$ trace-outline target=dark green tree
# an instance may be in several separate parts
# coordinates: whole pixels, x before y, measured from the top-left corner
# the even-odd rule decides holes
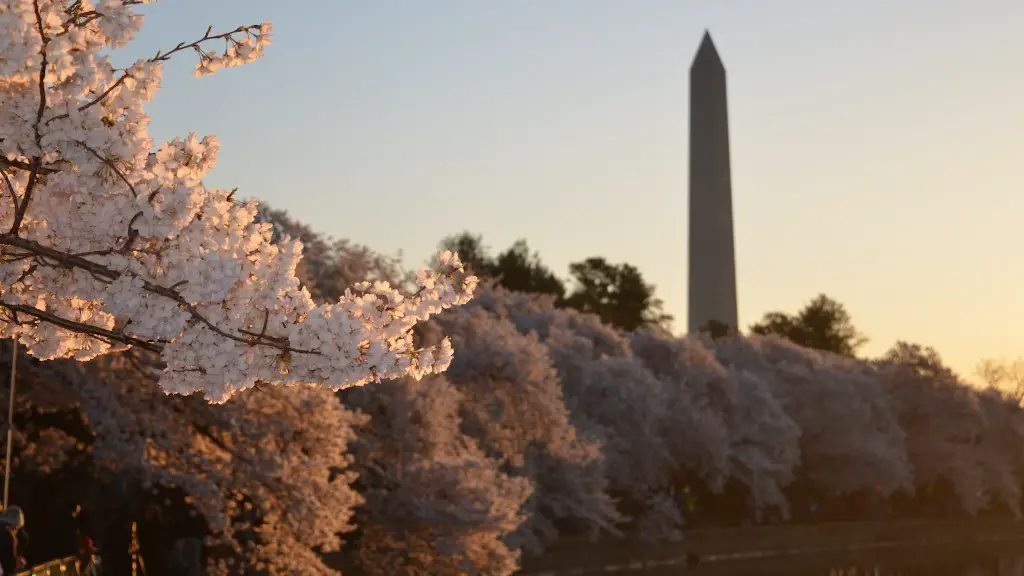
[[[557,275],[543,264],[538,253],[530,251],[525,240],[520,239],[496,258],[493,273],[503,287],[513,291],[549,294],[554,295],[559,302],[564,299],[566,291],[565,285]]]
[[[632,331],[648,325],[666,326],[673,318],[663,312],[663,302],[654,296],[654,286],[646,283],[638,269],[630,264],[612,264],[600,257],[592,257],[583,261],[570,264],[570,272],[575,282],[574,291],[565,299],[566,306],[597,315],[605,322],[628,331]]]
[[[644,326],[657,325],[667,328],[673,317],[663,312],[663,302],[654,296],[654,286],[647,284],[637,268],[629,264],[611,264],[599,256],[569,265],[575,288],[568,296],[565,282],[541,261],[537,252],[531,252],[526,240],[520,239],[496,257],[492,257],[481,236],[466,232],[444,238],[440,244],[440,248],[456,251],[467,268],[478,276],[491,279],[504,288],[512,291],[554,295],[558,306],[574,308],[584,312],[596,314],[606,323],[631,331]]]
[[[484,245],[481,236],[464,232],[460,234],[447,237],[440,244],[441,248],[457,251],[461,260],[473,274],[495,280],[497,284],[511,291],[547,294],[554,295],[559,303],[564,299],[566,291],[564,284],[553,271],[544,264],[536,252],[531,252],[526,241],[522,239],[518,240],[510,247],[495,258],[490,256],[488,247]]]
[[[768,312],[760,322],[750,327],[751,332],[762,335],[775,334],[786,338],[799,345],[852,357],[855,353],[867,340],[852,324],[851,316],[842,304],[821,293],[794,316],[779,312]]]
[[[699,332],[708,334],[711,338],[716,340],[736,334],[736,329],[728,324],[717,320],[711,320],[699,329]]]

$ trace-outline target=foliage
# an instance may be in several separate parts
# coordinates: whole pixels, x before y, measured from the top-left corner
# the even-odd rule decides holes
[[[1023,420],[1019,409],[1011,410],[1006,398],[986,398],[986,393],[968,386],[944,364],[934,349],[900,341],[878,362],[881,380],[889,395],[891,410],[897,417],[906,436],[905,449],[914,471],[914,482],[916,490],[929,490],[941,480],[951,482],[963,508],[973,514],[1001,500],[1015,515],[1019,515],[1021,478],[1019,450]],[[1018,448],[1009,448],[997,440],[1008,433],[1018,437],[1010,443]],[[1007,478],[1007,467],[1017,471]]]
[[[593,257],[570,265],[570,271],[577,285],[566,300],[566,305],[586,313],[596,314],[605,322],[626,331],[633,331],[648,325],[665,326],[673,318],[662,311],[662,301],[654,297],[654,287],[645,283],[638,269],[628,264],[614,265],[599,257]]]
[[[985,385],[1003,392],[1009,395],[1019,403],[1024,402],[1024,358],[1019,358],[1013,361],[990,359],[985,359],[980,362],[976,369],[977,374]]]
[[[455,251],[462,255],[468,255],[470,260],[463,260],[473,274],[493,279],[499,285],[512,291],[552,295],[559,301],[563,299],[566,293],[565,285],[554,272],[545,266],[536,252],[531,252],[526,241],[522,239],[517,240],[513,245],[495,257],[490,256],[488,247],[484,245],[481,236],[464,232],[460,234],[448,237],[441,241],[442,249]]]
[[[261,387],[214,407],[197,396],[170,396],[163,393],[155,381],[159,360],[154,354],[110,354],[87,364],[64,360],[36,364],[23,357],[19,362],[21,428],[28,434],[19,438],[17,492],[25,493],[34,469],[52,476],[68,469],[67,483],[48,496],[81,504],[99,519],[98,536],[105,534],[126,516],[142,521],[144,534],[158,526],[144,523],[142,510],[156,511],[165,530],[176,531],[176,537],[205,536],[213,552],[209,573],[232,574],[242,572],[333,574],[319,555],[341,547],[341,535],[354,529],[352,509],[363,500],[350,486],[354,478],[347,446],[354,438],[352,427],[361,424],[365,418],[344,408],[332,392],[319,387]],[[45,413],[78,415],[72,419],[45,417]],[[29,511],[35,526],[45,517]],[[150,559],[159,550],[146,549]],[[168,547],[173,542],[157,542],[158,546]]]
[[[361,565],[372,574],[510,574],[518,568],[518,549],[504,542],[505,535],[517,531],[526,519],[523,504],[532,495],[533,485],[528,478],[508,476],[502,465],[504,458],[492,458],[485,454],[478,441],[461,430],[466,397],[445,378],[429,377],[419,382],[410,378],[380,384],[371,389],[350,388],[342,396],[345,406],[362,414],[367,420],[356,427],[352,455],[360,489],[366,500],[359,509],[360,531],[355,546]],[[302,282],[317,287],[318,298],[331,299],[366,276],[400,285],[408,276],[394,258],[383,257],[361,246],[331,239],[290,218],[285,212],[267,208],[261,216],[282,234],[301,234],[304,242],[319,248],[306,258],[309,273]],[[432,338],[439,339],[436,326],[422,325],[421,330],[431,331]]]
[[[522,507],[533,491],[527,478],[511,477],[501,470],[501,460],[486,456],[476,441],[461,432],[460,406],[463,396],[442,377],[429,377],[420,381],[409,379],[385,383],[371,390],[354,389],[346,395],[346,403],[370,415],[370,425],[361,429],[353,451],[360,486],[367,501],[360,514],[362,534],[357,543],[359,559],[369,573],[383,576],[465,574],[510,575],[518,569],[518,551],[503,543],[504,535],[517,531],[526,518]]]
[[[752,333],[761,335],[776,334],[801,346],[847,356],[853,356],[858,348],[867,342],[866,338],[855,329],[849,314],[843,305],[821,293],[794,316],[779,312],[766,313],[762,321],[750,327]]]
[[[263,202],[258,207],[256,221],[271,224],[271,243],[280,243],[291,237],[302,242],[303,258],[298,264],[296,275],[303,287],[307,289],[314,301],[318,303],[336,301],[362,281],[374,282],[384,281],[407,292],[415,290],[416,275],[402,268],[399,256],[388,256],[377,253],[365,246],[353,243],[345,239],[336,239],[316,231],[307,225],[294,219],[287,211],[274,208]]]
[[[736,329],[723,322],[716,320],[711,320],[705,325],[699,328],[699,332],[706,334],[713,339],[718,339],[733,335],[736,333]]]
[[[181,393],[204,392],[206,398],[219,403],[259,382],[291,384],[316,383],[335,389],[408,374],[417,376],[444,371],[451,351],[443,341],[436,350],[413,349],[410,328],[439,310],[468,301],[475,280],[462,276],[458,257],[445,252],[436,271],[421,271],[418,292],[407,298],[386,283],[361,284],[335,302],[316,305],[294,276],[303,245],[295,239],[272,243],[270,227],[254,222],[258,204],[234,202],[234,191],[207,189],[202,180],[216,162],[219,145],[214,136],[178,138],[155,147],[147,132],[149,118],[144,108],[158,90],[164,63],[182,51],[194,50],[200,55],[195,74],[202,76],[259,59],[270,40],[270,22],[202,36],[119,70],[110,65],[110,51],[124,47],[143,25],[134,0],[33,0],[0,2],[0,192],[8,201],[0,203],[0,328],[0,336],[14,337],[40,359],[73,358],[83,361],[128,347],[158,353],[165,364],[159,379],[163,390]],[[226,44],[222,53],[210,49],[217,40]]]
[[[603,530],[612,530],[618,518],[614,505],[606,493],[605,468],[598,443],[580,437],[570,421],[557,373],[545,348],[534,335],[521,335],[512,323],[477,306],[460,313],[438,316],[430,325],[436,328],[433,338],[441,332],[451,334],[455,344],[470,350],[464,361],[453,364],[446,378],[462,393],[461,418],[464,432],[479,442],[486,454],[503,462],[505,471],[515,477],[529,478],[533,486],[533,494],[524,507],[529,517],[521,528],[508,541],[515,547],[538,553],[557,538],[559,524],[575,526],[595,537]]]
[[[623,330],[631,331],[650,326],[667,327],[673,318],[662,310],[663,302],[654,296],[654,286],[646,283],[638,269],[628,263],[612,264],[598,256],[570,264],[570,275],[573,285],[571,294],[561,279],[543,264],[537,252],[531,252],[525,240],[521,239],[492,259],[481,236],[464,232],[446,238],[440,244],[441,248],[458,252],[472,273],[492,279],[495,285],[510,291],[552,296],[557,305],[597,315],[605,322]]]

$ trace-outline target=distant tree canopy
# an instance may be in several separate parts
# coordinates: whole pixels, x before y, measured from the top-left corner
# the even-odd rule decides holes
[[[666,326],[673,318],[663,312],[663,302],[654,296],[655,287],[645,282],[639,269],[627,263],[613,264],[600,257],[593,257],[570,264],[571,293],[564,281],[541,261],[538,253],[531,252],[526,241],[521,239],[493,258],[480,235],[464,232],[446,238],[439,244],[442,248],[456,250],[467,267],[479,276],[492,279],[500,286],[511,291],[553,295],[558,306],[570,308],[597,315],[605,322],[619,328],[631,331],[650,325]]]
[[[1008,360],[985,359],[980,362],[976,368],[975,373],[987,386],[998,389],[1007,394],[1018,402],[1024,402],[1024,357],[1012,361]]]
[[[711,320],[706,324],[699,328],[699,332],[704,333],[708,335],[715,340],[736,334],[737,330],[728,324],[717,320]]]
[[[898,341],[880,358],[880,362],[900,367],[917,377],[935,380],[954,380],[959,377],[946,365],[940,355],[933,347],[902,341]]]
[[[842,304],[821,293],[794,316],[781,312],[768,312],[761,321],[750,327],[751,332],[762,335],[775,334],[784,337],[801,346],[827,351],[846,356],[854,356],[857,349],[868,341],[853,325],[850,315]]]
[[[666,325],[672,318],[662,311],[662,301],[654,296],[654,287],[646,283],[638,269],[630,264],[612,264],[600,257],[591,257],[583,261],[570,264],[570,272],[575,282],[575,288],[566,300],[566,306],[585,312],[596,314],[608,323],[628,331],[634,331],[645,325]]]
[[[531,252],[526,241],[521,239],[496,257],[491,257],[489,247],[483,244],[482,236],[464,232],[461,234],[447,237],[439,244],[442,248],[457,251],[465,266],[478,276],[494,279],[500,286],[513,291],[554,295],[559,303],[565,298],[566,288],[561,279],[541,261],[537,252]]]

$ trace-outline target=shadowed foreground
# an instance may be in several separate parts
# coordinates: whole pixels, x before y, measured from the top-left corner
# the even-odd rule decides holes
[[[907,566],[927,559],[926,566],[934,566],[933,560],[944,566],[955,566],[960,560],[969,561],[998,554],[1000,550],[1019,550],[1024,538],[1024,524],[1011,521],[974,520],[958,522],[935,522],[921,521],[824,524],[820,525],[722,528],[691,531],[680,543],[653,543],[631,540],[593,545],[587,542],[564,540],[541,558],[526,560],[521,574],[539,576],[588,573],[647,573],[670,574],[689,569],[698,574],[840,574],[854,576],[862,572],[829,572],[835,567]],[[949,556],[946,551],[957,551],[958,557]]]
[[[703,565],[692,571],[677,567],[668,567],[640,572],[626,572],[622,574],[642,574],[646,576],[672,576],[685,573],[703,576],[1019,576],[1024,574],[1024,557],[1020,553],[1019,545],[1004,544],[991,546],[979,545],[957,550],[943,547],[906,548],[848,553],[715,563]]]

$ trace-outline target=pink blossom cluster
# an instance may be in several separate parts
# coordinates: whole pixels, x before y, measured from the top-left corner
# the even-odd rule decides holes
[[[110,65],[109,49],[123,47],[141,28],[144,18],[134,10],[139,0],[0,0],[0,337],[15,337],[40,359],[71,358],[87,360],[106,353],[136,347],[160,353],[166,365],[159,382],[167,393],[201,393],[219,403],[259,382],[282,384],[315,383],[334,390],[407,374],[417,377],[445,370],[452,357],[447,340],[430,349],[417,349],[412,343],[411,327],[442,310],[469,301],[475,284],[454,253],[442,253],[437,270],[420,270],[416,294],[407,297],[385,282],[354,286],[336,301],[317,305],[295,277],[303,246],[297,239],[271,243],[271,226],[255,222],[257,204],[236,202],[232,191],[205,188],[203,178],[217,161],[218,140],[193,134],[155,146],[147,131],[150,119],[144,108],[160,87],[163,63],[180,52],[193,50],[199,54],[198,76],[257,60],[270,40],[271,24],[244,26],[219,34],[210,29],[198,40],[178,45],[119,70]],[[221,52],[209,47],[218,42],[225,44]]]

